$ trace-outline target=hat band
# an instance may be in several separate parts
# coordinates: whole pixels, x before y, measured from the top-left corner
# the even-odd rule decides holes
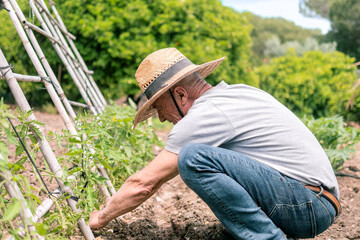
[[[177,73],[181,70],[188,66],[193,64],[191,61],[186,58],[184,58],[177,62],[157,77],[148,87],[144,92],[148,100],[157,92],[162,88],[167,86],[168,85],[163,83],[167,82],[170,79]]]

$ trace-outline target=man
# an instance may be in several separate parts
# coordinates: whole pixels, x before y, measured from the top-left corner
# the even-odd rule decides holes
[[[145,94],[148,100],[135,116],[134,126],[157,112],[160,120],[172,122],[174,126],[168,137],[167,145],[154,159],[149,165],[129,178],[119,190],[107,203],[104,209],[92,213],[89,222],[90,228],[101,228],[113,219],[137,207],[159,189],[161,185],[180,173],[183,181],[205,201],[222,223],[236,239],[286,239],[286,237],[303,238],[313,237],[327,229],[341,211],[338,184],[327,156],[314,136],[295,115],[270,95],[260,90],[243,84],[229,85],[223,82],[213,87],[204,80],[223,60],[223,58],[200,65],[195,65],[175,48],[160,49],[146,57],[140,65],[135,75],[140,87]]]

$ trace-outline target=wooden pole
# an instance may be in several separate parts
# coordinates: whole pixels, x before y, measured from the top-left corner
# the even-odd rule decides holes
[[[37,76],[31,76],[19,74],[13,73],[14,77],[19,81],[34,82],[42,82],[42,81],[41,77]],[[0,77],[1,79],[5,79],[5,77],[3,76]]]

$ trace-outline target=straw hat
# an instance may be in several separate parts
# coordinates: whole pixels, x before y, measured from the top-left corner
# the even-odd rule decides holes
[[[156,109],[152,107],[152,104],[163,94],[173,86],[185,77],[197,71],[198,71],[203,78],[207,76],[223,61],[224,57],[216,60],[205,63],[201,65],[195,65],[189,60],[179,51],[175,48],[167,48],[165,49],[161,49],[147,56],[140,64],[135,74],[136,79],[142,91],[146,96],[148,100],[139,110],[135,116],[133,129],[139,123],[156,114]]]

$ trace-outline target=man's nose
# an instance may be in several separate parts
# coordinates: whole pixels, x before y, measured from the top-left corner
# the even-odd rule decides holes
[[[164,116],[162,115],[160,111],[158,111],[158,116],[160,121],[163,122],[166,120]]]

